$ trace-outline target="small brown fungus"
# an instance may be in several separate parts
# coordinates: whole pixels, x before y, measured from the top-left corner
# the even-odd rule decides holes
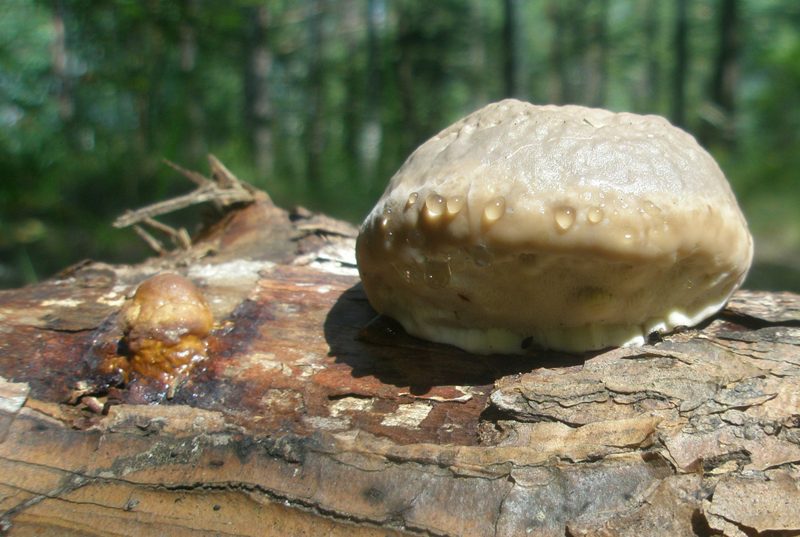
[[[207,339],[213,326],[213,315],[203,295],[191,281],[177,274],[167,273],[151,277],[140,284],[131,300],[126,303],[121,312],[124,345],[127,349],[125,360],[117,360],[114,365],[123,375],[126,382],[134,378],[146,381],[157,381],[165,387],[168,394],[174,391],[176,383],[189,375],[194,367],[207,358]]]
[[[397,320],[410,334],[477,352],[523,352],[527,346],[579,351],[643,343],[652,332],[666,333],[678,326],[692,326],[717,312],[744,280],[752,259],[753,242],[731,188],[717,164],[693,137],[662,118],[573,106],[537,106],[512,99],[486,106],[450,126],[420,146],[394,175],[381,199],[363,223],[357,243],[358,266],[368,299],[376,310]],[[392,224],[393,240],[387,241],[379,223],[386,208],[395,208]],[[406,274],[423,274],[425,278],[407,278]]]

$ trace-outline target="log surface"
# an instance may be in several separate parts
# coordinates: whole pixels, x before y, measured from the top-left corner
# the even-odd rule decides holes
[[[411,338],[389,320],[376,319],[358,283],[353,252],[355,230],[349,225],[303,211],[288,213],[263,199],[230,213],[189,250],[128,267],[86,262],[38,285],[0,292],[0,532],[12,535],[455,535],[496,536],[705,535],[797,535],[800,529],[800,295],[739,291],[724,311],[700,328],[683,331],[647,346],[576,355],[540,351],[524,356],[478,356]],[[218,319],[210,341],[210,360],[168,398],[138,385],[116,386],[97,371],[103,359],[117,352],[122,334],[116,315],[141,280],[163,271],[182,272],[201,288]]]

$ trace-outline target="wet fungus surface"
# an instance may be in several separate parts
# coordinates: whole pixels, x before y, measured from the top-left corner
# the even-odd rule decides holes
[[[713,158],[689,135],[662,118],[573,106],[539,106],[507,99],[484,107],[437,134],[417,149],[401,167],[362,226],[357,245],[359,271],[370,303],[378,312],[395,318],[410,334],[480,353],[521,352],[537,347],[579,351],[643,343],[649,334],[697,324],[719,310],[744,279],[752,261],[753,246],[747,225],[729,185]]]
[[[165,390],[169,397],[181,380],[189,376],[196,366],[207,359],[208,338],[214,322],[210,308],[203,295],[191,281],[177,274],[166,273],[154,276],[141,283],[132,298],[124,306],[120,314],[123,336],[120,346],[120,355],[104,363],[102,367],[108,372],[121,374],[123,382],[127,383],[133,379],[146,384],[153,384]]]

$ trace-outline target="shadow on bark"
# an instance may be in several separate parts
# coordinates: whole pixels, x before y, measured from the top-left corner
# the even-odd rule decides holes
[[[505,376],[528,372],[541,367],[570,367],[579,366],[600,352],[574,355],[550,351],[533,351],[525,355],[474,355],[451,346],[428,342],[408,335],[396,321],[376,313],[369,304],[361,285],[357,284],[342,294],[328,314],[324,326],[325,336],[336,362],[350,365],[354,377],[374,376],[383,383],[398,386],[409,386],[413,395],[424,395],[434,386],[487,385]]]

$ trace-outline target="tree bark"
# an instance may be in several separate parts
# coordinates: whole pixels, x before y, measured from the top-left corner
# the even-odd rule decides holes
[[[523,356],[478,356],[408,337],[392,321],[375,317],[358,282],[353,256],[353,227],[301,209],[290,214],[258,195],[257,202],[233,211],[202,235],[192,248],[129,267],[86,262],[38,285],[0,292],[0,525],[10,535],[140,535],[420,535],[531,536],[646,535],[651,536],[793,534],[800,531],[800,398],[800,295],[738,291],[724,311],[699,328],[687,329],[646,346],[574,355],[539,351]],[[209,357],[169,396],[136,378],[123,385],[108,378],[99,365],[125,351],[118,313],[140,280],[162,271],[182,272],[201,288],[216,317],[215,328],[208,340]]]

